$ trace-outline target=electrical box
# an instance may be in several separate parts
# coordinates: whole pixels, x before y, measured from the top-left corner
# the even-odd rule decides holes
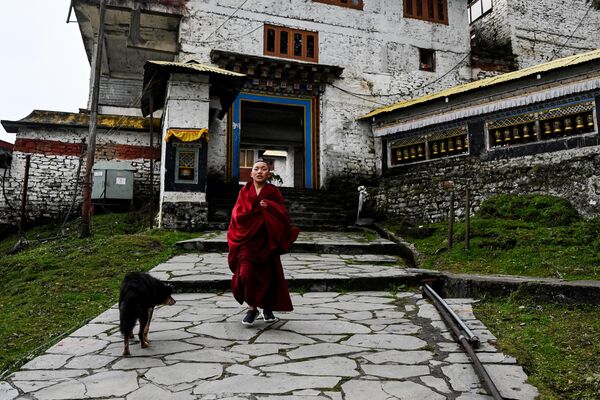
[[[98,200],[105,199],[128,200],[133,199],[134,174],[136,170],[129,162],[117,161],[100,161],[94,164],[93,173],[92,200]]]

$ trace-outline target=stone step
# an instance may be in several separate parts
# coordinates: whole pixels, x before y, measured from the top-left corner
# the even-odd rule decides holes
[[[390,255],[400,255],[402,250],[397,244],[391,241],[377,237],[369,237],[363,231],[347,232],[332,231],[326,232],[323,231],[315,232],[302,231],[298,239],[290,248],[290,253],[346,254],[350,255],[363,254]],[[193,239],[177,242],[177,246],[189,252],[227,252],[228,248],[225,231],[204,234],[200,237]]]

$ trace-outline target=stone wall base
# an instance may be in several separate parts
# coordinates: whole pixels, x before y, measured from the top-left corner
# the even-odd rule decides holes
[[[207,229],[208,225],[208,202],[175,202],[163,202],[162,207],[161,228],[166,229],[175,229],[185,231],[199,231]]]

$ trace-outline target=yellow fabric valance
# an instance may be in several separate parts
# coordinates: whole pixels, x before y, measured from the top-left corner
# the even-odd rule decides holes
[[[204,128],[200,129],[168,129],[164,140],[168,142],[172,135],[178,139],[184,142],[190,142],[198,140],[203,138],[208,141],[208,128]]]

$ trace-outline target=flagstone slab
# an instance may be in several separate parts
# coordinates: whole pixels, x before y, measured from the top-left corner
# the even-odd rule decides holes
[[[240,393],[263,394],[269,394],[286,393],[295,390],[315,388],[331,388],[337,385],[341,378],[334,377],[296,376],[285,374],[272,374],[265,376],[251,376],[239,375],[216,381],[204,382],[194,388],[193,394],[213,394],[228,393],[235,394]]]
[[[350,346],[333,343],[319,343],[312,345],[302,346],[294,350],[288,352],[286,355],[292,359],[297,359],[317,357],[354,353],[364,351],[364,348]]]
[[[94,398],[121,396],[125,395],[137,389],[138,390],[137,373],[133,371],[107,371],[94,374],[78,380],[85,385],[87,397]]]
[[[6,382],[0,382],[0,399],[2,399],[11,400],[15,398],[19,395],[18,391],[11,386]]]
[[[78,369],[99,369],[104,367],[116,359],[115,357],[105,356],[94,354],[96,355],[89,355],[77,357],[72,358],[65,366],[65,368]]]
[[[194,400],[196,397],[191,394],[191,391],[183,392],[179,392],[173,393],[153,384],[146,384],[127,396],[127,400]]]
[[[250,345],[236,345],[228,350],[235,353],[241,353],[246,355],[257,356],[261,356],[271,354],[277,354],[281,348],[291,347],[286,345],[272,344],[254,344]]]
[[[369,333],[372,331],[363,325],[345,321],[330,321],[326,322],[316,321],[304,321],[300,322],[294,321],[289,321],[284,324],[281,329],[287,330],[302,334],[348,334]]]
[[[434,376],[426,375],[419,378],[425,385],[434,389],[438,392],[446,394],[451,392],[450,388],[449,388],[447,382],[442,379]]]
[[[399,324],[393,324],[386,327],[384,328],[385,332],[403,334],[411,335],[413,334],[417,334],[421,328],[421,327],[418,326],[411,323],[401,323]]]
[[[226,368],[226,372],[231,374],[238,375],[256,375],[260,374],[260,371],[256,369],[248,367],[244,365],[236,364]]]
[[[353,336],[340,344],[347,344],[345,345],[364,347],[378,349],[417,350],[427,346],[427,342],[416,337],[404,335],[390,334],[377,334],[363,335],[362,334]]]
[[[142,348],[138,342],[130,343],[130,351],[133,356],[142,356],[144,357],[178,353],[186,351],[193,351],[199,349],[199,346],[179,341],[151,341],[150,346],[146,348]],[[106,355],[121,356],[123,351],[123,343],[120,342],[112,344],[100,354]]]
[[[65,365],[68,360],[72,357],[71,355],[51,354],[45,354],[35,358],[24,365],[22,368],[27,370],[58,369]]]
[[[396,399],[401,400],[443,400],[447,397],[438,393],[423,385],[408,381],[400,382],[395,382],[387,382],[383,384],[383,390],[391,395],[395,396]]]
[[[330,376],[353,377],[358,375],[357,366],[356,361],[343,357],[328,357],[309,361],[291,362],[271,366],[261,367],[261,370],[268,372],[282,372],[303,375],[326,376]]]
[[[233,363],[240,362],[244,362],[248,360],[250,356],[243,354],[238,354],[231,352],[224,351],[216,349],[205,349],[189,352],[183,352],[176,354],[169,355],[164,358],[167,360],[179,360],[199,362]]]
[[[12,379],[22,381],[55,381],[67,379],[75,378],[87,375],[87,371],[83,370],[26,370],[24,371],[19,371],[15,372]]]
[[[355,379],[354,380],[350,380],[344,383],[341,387],[345,400],[390,400],[390,395],[383,390],[382,386],[383,382],[377,380]]]
[[[256,338],[255,343],[271,343],[294,344],[312,344],[316,342],[313,339],[294,332],[286,331],[272,330],[268,330],[263,332]]]
[[[56,384],[56,381],[13,381],[14,386],[15,386],[21,390],[25,393],[33,392]],[[3,399],[2,393],[0,389],[0,399]]]
[[[189,329],[188,331],[197,334],[206,335],[221,339],[236,340],[247,341],[257,335],[257,331],[240,323],[229,322],[227,323],[205,323]]]
[[[442,371],[446,377],[448,377],[451,386],[453,390],[461,392],[475,392],[482,387],[473,367],[469,364],[450,364],[452,365],[443,366]]]
[[[180,363],[170,366],[152,368],[146,372],[145,377],[151,381],[163,385],[173,385],[188,382],[194,382],[201,379],[206,379],[218,377],[222,374],[223,368],[220,364],[212,363]]]
[[[276,354],[274,355],[269,355],[257,357],[251,360],[248,365],[251,367],[256,367],[283,363],[289,360],[288,358],[281,355]]]
[[[106,347],[109,343],[105,341],[92,338],[83,338],[67,337],[46,351],[49,353],[55,354],[78,355],[84,355],[96,352]]]
[[[524,372],[522,366],[513,365],[489,364],[485,366],[486,370],[492,379],[498,390],[503,397],[511,399],[528,400],[534,400],[539,394],[537,388],[527,383],[527,376]]]
[[[62,382],[57,384],[40,390],[35,393],[35,398],[39,400],[53,400],[76,399],[84,399],[87,390],[84,384],[78,381],[68,381],[66,382]]]
[[[383,351],[367,354],[363,354],[362,357],[374,364],[392,363],[405,364],[418,364],[427,362],[434,358],[434,353],[425,350],[413,351],[407,351],[389,350],[387,351]]]
[[[363,364],[362,368],[365,374],[384,378],[395,379],[402,379],[424,375],[428,375],[430,371],[428,366],[420,365],[379,365]]]
[[[86,337],[95,336],[101,333],[113,330],[115,330],[115,326],[112,324],[107,324],[100,323],[96,324],[90,324],[83,326],[74,332],[69,336],[78,337]]]
[[[153,367],[160,367],[165,366],[164,362],[158,358],[150,357],[124,357],[111,366],[112,370],[126,370],[141,369],[145,369]]]

